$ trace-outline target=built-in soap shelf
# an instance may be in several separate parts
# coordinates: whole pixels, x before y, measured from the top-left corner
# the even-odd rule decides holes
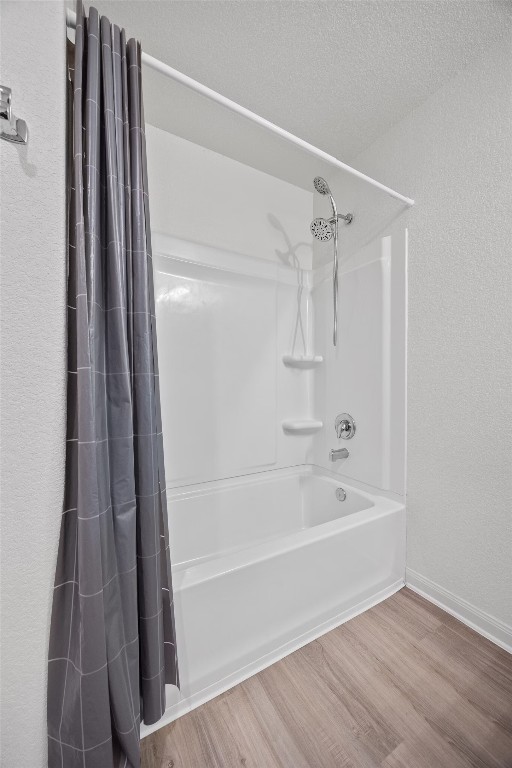
[[[319,366],[323,361],[323,356],[319,355],[311,356],[298,356],[285,354],[282,358],[284,365],[290,367],[301,369],[310,369]]]
[[[282,427],[284,432],[290,434],[295,434],[299,435],[312,434],[323,428],[323,421],[312,419],[304,419],[302,420],[287,420],[282,422]]]

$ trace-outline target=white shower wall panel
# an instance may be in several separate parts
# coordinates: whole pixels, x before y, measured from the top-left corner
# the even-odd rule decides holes
[[[405,403],[406,231],[398,226],[373,240],[347,259],[342,256],[339,279],[339,321],[338,344],[335,349],[331,343],[332,323],[332,278],[330,266],[315,269],[313,294],[315,351],[324,356],[324,364],[318,371],[314,395],[315,410],[326,426],[315,439],[313,456],[316,464],[333,469],[339,474],[380,489],[405,495]],[[335,417],[342,412],[350,412],[356,423],[356,434],[350,441],[338,440],[334,430]],[[344,446],[349,450],[349,457],[333,463],[329,461],[329,449]]]
[[[312,391],[313,373],[284,367],[281,356],[293,352],[300,354],[312,348],[312,317],[310,295],[312,252],[309,224],[312,216],[313,191],[309,192],[147,124],[146,135],[157,305],[157,318],[167,482],[171,487],[303,463],[311,455],[312,436],[285,435],[281,425],[284,420],[313,417]],[[297,325],[297,311],[300,304],[301,324]]]
[[[160,292],[157,309],[168,483],[174,486],[311,462],[376,488],[404,494],[405,416],[405,287],[406,233],[398,221],[384,228],[381,219],[373,223],[367,195],[349,195],[342,185],[335,193],[341,207],[354,212],[354,222],[340,231],[339,344],[336,350],[332,347],[332,242],[312,245],[309,224],[313,215],[327,215],[328,200],[149,125],[146,129],[154,249],[164,258],[155,261]],[[350,412],[357,422],[356,437],[346,444],[335,437],[334,418],[341,412]],[[299,370],[283,366],[283,354],[323,355],[325,362],[313,370]],[[283,433],[282,421],[322,420],[324,427],[315,436]],[[347,445],[351,457],[331,465],[328,458],[330,448]]]
[[[186,482],[196,477],[198,470],[207,477],[225,477],[235,470],[248,472],[276,462],[276,311],[277,295],[275,282],[255,278],[249,279],[236,273],[164,257],[156,257],[156,297],[160,347],[161,395],[166,441],[166,455],[172,478]]]
[[[380,258],[342,272],[339,284],[339,341],[336,348],[327,342],[324,352],[326,374],[323,378],[323,386],[318,393],[319,405],[324,402],[326,427],[319,441],[320,452],[319,461],[325,466],[330,447],[338,447],[334,429],[334,420],[339,412],[349,412],[356,421],[356,434],[346,445],[350,452],[348,459],[337,462],[336,466],[346,475],[360,479],[376,487],[384,487],[385,480],[384,455],[387,449],[384,427],[387,404],[384,397],[385,375],[383,342],[386,343],[383,312],[383,266]],[[315,303],[324,310],[329,307],[332,290],[331,278],[319,283],[315,290]],[[330,312],[324,312],[324,327],[320,336],[329,341]],[[325,320],[329,326],[325,330]]]
[[[289,369],[282,363],[282,355],[292,350],[299,303],[297,270],[234,253],[153,233],[153,255],[162,413],[167,482],[170,487],[208,481],[303,463],[311,451],[313,436],[286,435],[281,427],[283,420],[304,417],[312,412],[312,372]],[[299,299],[305,334],[311,336],[311,314],[308,310],[308,288],[308,284]]]

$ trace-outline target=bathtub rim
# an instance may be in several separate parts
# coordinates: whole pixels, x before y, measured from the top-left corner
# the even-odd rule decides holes
[[[387,499],[405,504],[405,497],[395,492],[386,490],[367,484],[335,470],[313,462],[306,462],[283,467],[263,467],[252,471],[210,480],[174,483],[167,483],[166,492],[168,502],[174,496],[178,496],[215,490],[233,485],[247,485],[255,483],[266,482],[264,476],[268,476],[268,482],[275,478],[299,474],[303,474],[321,476],[335,481],[348,487],[364,496],[370,497],[372,501],[376,498]]]
[[[405,508],[405,503],[375,494],[371,494],[344,481],[345,488],[356,493],[366,499],[371,505],[366,509],[314,526],[291,532],[253,545],[228,552],[214,558],[184,567],[181,565],[172,567],[173,591],[180,592],[240,570],[304,547],[360,526],[369,524],[374,520],[398,513]],[[341,482],[339,477],[315,465],[297,465],[296,467],[276,470],[269,470],[264,474],[275,475],[264,482],[270,482],[281,477],[308,475],[323,478],[336,485]],[[201,486],[214,486],[216,490],[247,484],[253,485],[252,479],[248,482],[242,478],[252,477],[252,475],[234,478],[234,483],[230,480],[197,484]],[[176,497],[185,498],[189,495],[203,494],[208,496],[208,489],[188,486],[188,491],[176,493]],[[262,483],[261,472],[260,479],[253,482]]]
[[[378,505],[366,510],[310,528],[300,530],[253,546],[241,549],[181,570],[175,570],[172,574],[174,592],[181,592],[209,581],[223,577],[232,572],[241,570],[280,556],[358,527],[371,524],[373,521],[396,514],[404,509],[404,505],[388,501],[389,507],[384,509]]]

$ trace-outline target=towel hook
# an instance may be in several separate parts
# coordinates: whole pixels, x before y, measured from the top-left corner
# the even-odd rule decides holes
[[[12,114],[11,99],[12,93],[10,88],[0,84],[0,138],[16,143],[27,144],[28,132],[26,121],[17,118]]]

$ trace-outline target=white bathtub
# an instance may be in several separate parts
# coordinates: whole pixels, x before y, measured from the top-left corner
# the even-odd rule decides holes
[[[164,719],[150,727],[142,726],[142,737],[237,683],[395,592],[405,583],[405,509],[402,503],[355,489],[317,467],[303,466],[181,488],[168,492],[178,649],[182,689],[168,688],[168,705]],[[341,485],[346,492],[346,501],[337,501],[336,490]]]

